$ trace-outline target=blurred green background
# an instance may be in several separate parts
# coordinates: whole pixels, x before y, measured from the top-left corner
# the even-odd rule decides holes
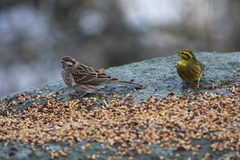
[[[231,52],[240,50],[239,40],[240,26],[240,0],[135,0],[25,0],[0,0],[0,58],[0,95],[21,90],[30,87],[49,81],[60,80],[61,78],[60,74],[61,70],[58,59],[65,55],[69,55],[76,58],[81,62],[99,68],[106,68],[157,57],[174,55],[177,51],[187,48],[197,52],[204,51]]]

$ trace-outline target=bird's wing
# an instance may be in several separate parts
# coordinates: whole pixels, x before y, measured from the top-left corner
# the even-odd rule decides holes
[[[198,60],[199,67],[200,65],[201,72],[205,70],[205,65],[199,61]]]
[[[92,81],[97,78],[97,73],[96,73],[94,68],[88,66],[83,64],[79,64],[76,69],[71,72],[76,83],[82,84],[91,82]]]
[[[113,80],[118,80],[116,78],[112,78],[112,77],[105,73],[101,70],[95,70],[96,74],[97,74],[97,78],[92,81],[91,80],[91,84],[99,84],[111,82]]]
[[[108,82],[109,81],[112,79],[110,76],[104,73],[103,74],[103,69],[98,70],[93,68],[93,67],[88,66],[83,64],[81,64],[75,69],[77,70],[72,71],[72,74],[74,79],[76,83],[81,84],[88,84],[97,85]]]

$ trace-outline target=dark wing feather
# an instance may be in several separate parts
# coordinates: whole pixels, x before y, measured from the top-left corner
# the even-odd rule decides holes
[[[108,75],[104,73],[100,70],[97,70],[92,67],[82,64],[81,64],[73,71],[72,72],[73,77],[76,83],[81,84],[85,84],[98,85],[100,84],[109,82],[112,78]]]
[[[95,70],[96,75],[97,73],[97,78],[95,78],[92,82],[91,80],[90,84],[95,84],[96,85],[105,83],[112,82],[110,81],[114,79],[115,81],[115,78],[113,78],[105,73],[101,72],[103,71]]]
[[[200,68],[201,72],[200,70],[201,74],[202,74],[205,69],[205,65],[199,61],[196,62],[199,64]]]
[[[76,69],[72,71],[73,79],[74,77],[75,82],[81,84],[88,83],[92,81],[97,78],[97,73],[96,73],[94,68],[87,66],[83,64],[80,64]]]

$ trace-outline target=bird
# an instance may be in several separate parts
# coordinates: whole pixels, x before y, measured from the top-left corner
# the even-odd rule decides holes
[[[96,69],[90,66],[83,64],[79,62],[75,59],[69,56],[66,56],[58,60],[61,62],[62,69],[62,73],[61,74],[65,84],[74,90],[83,94],[79,96],[82,97],[88,93],[91,93],[99,89],[102,84],[109,83],[117,83],[129,86],[133,86],[137,89],[141,89],[143,86],[139,84],[125,81],[118,80],[117,78],[112,77],[105,73],[104,74],[104,69]]]
[[[178,58],[179,56],[179,61],[176,68],[177,70],[178,75],[185,81],[184,83],[185,85],[185,82],[190,82],[197,81],[197,85],[195,89],[199,88],[199,84],[202,76],[203,75],[204,65],[199,61],[196,58],[192,51],[188,49],[184,49],[177,52]]]

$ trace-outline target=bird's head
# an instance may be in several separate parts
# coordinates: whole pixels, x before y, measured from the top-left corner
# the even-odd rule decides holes
[[[180,58],[180,61],[183,61],[196,60],[196,59],[192,51],[187,49],[183,49],[185,50],[181,50],[177,53],[179,58]]]
[[[69,56],[66,56],[61,59],[59,59],[59,61],[61,64],[63,69],[67,69],[72,67],[79,62],[73,58]]]

